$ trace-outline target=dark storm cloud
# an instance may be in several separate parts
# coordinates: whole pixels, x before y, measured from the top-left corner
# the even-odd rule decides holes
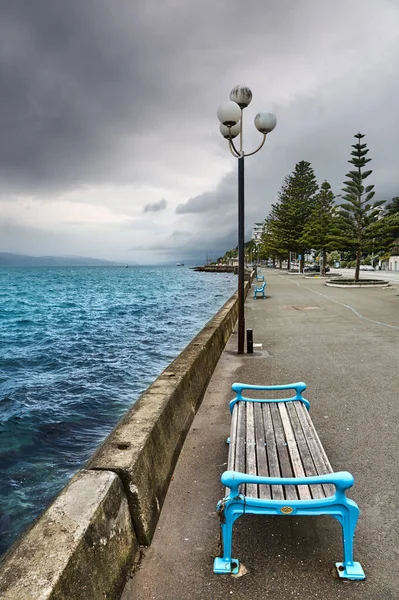
[[[170,239],[173,240],[189,240],[192,234],[188,231],[175,231],[170,235]]]
[[[160,202],[150,203],[145,205],[143,211],[144,213],[153,212],[158,212],[164,210],[167,206],[167,202],[164,198],[159,201]]]
[[[206,255],[210,254],[215,258],[221,256],[229,249],[237,245],[236,239],[237,235],[234,226],[232,229],[220,230],[220,234],[216,240],[212,230],[197,232],[175,232],[161,241],[158,240],[148,244],[131,246],[128,250],[133,253],[138,251],[143,252],[167,255],[179,257],[183,257],[186,259],[200,259],[205,262]]]
[[[137,246],[146,247],[149,231],[155,232],[157,243],[179,254],[191,247],[201,252],[226,250],[236,245],[237,217],[237,167],[218,131],[216,109],[238,82],[249,85],[255,95],[245,114],[245,151],[254,150],[260,141],[251,121],[258,110],[276,111],[278,123],[260,153],[246,160],[245,218],[247,238],[253,223],[265,218],[284,178],[300,160],[310,160],[320,183],[326,178],[338,194],[345,176],[353,134],[360,130],[367,134],[377,198],[398,195],[396,156],[396,131],[399,127],[397,61],[399,49],[399,8],[386,0],[362,0],[323,2],[312,0],[247,0],[244,9],[241,0],[202,1],[180,0],[3,0],[0,9],[0,208],[16,227],[4,239],[12,249],[23,236],[17,223],[48,229],[48,248],[39,252],[56,253],[56,239],[49,234],[54,230],[68,232],[65,239],[92,246],[91,256],[103,250],[103,229],[96,237],[88,232],[91,223],[100,220],[108,229],[107,248],[110,258],[129,250],[133,232]],[[154,210],[154,198],[168,197],[168,211]],[[20,207],[28,197],[33,203],[28,216]],[[189,231],[191,236],[178,236],[179,231]]]
[[[195,197],[188,199],[187,202],[180,204],[176,207],[176,214],[181,214],[200,213],[207,212],[211,210],[218,210],[218,206],[215,202],[217,199],[217,192],[215,191],[213,192],[207,192]]]
[[[112,12],[103,0],[67,1],[29,1],[13,0],[1,12],[1,76],[0,125],[2,140],[0,155],[1,174],[10,184],[45,185],[49,183],[72,184],[94,165],[107,148],[106,130],[118,126],[117,115],[122,119],[129,116],[126,93],[121,93],[124,77],[131,78],[137,60],[135,51],[129,63],[127,45],[117,37],[118,25]]]
[[[31,192],[75,187],[81,183],[134,181],[140,178],[140,135],[153,135],[153,131],[177,131],[172,119],[177,114],[183,128],[186,120],[207,112],[205,101],[223,87],[223,72],[215,57],[223,64],[231,62],[228,21],[232,23],[239,17],[241,27],[252,25],[255,43],[258,35],[265,27],[254,24],[251,16],[241,12],[241,2],[224,0],[217,5],[182,1],[128,0],[3,0],[0,17],[0,132],[2,143],[0,149],[0,180],[9,192],[20,189]],[[278,15],[283,3],[269,0],[268,16]],[[237,66],[246,59],[237,55],[234,60]],[[155,159],[149,153],[147,161]]]
[[[11,187],[53,187],[72,186],[82,181],[113,181],[122,161],[133,170],[135,144],[125,146],[124,137],[130,132],[138,134],[159,102],[166,101],[171,92],[165,84],[166,72],[163,67],[170,53],[161,35],[157,48],[151,35],[151,6],[124,0],[71,0],[67,2],[58,0],[12,0],[2,5],[0,31],[1,91],[0,100],[0,129],[2,142],[0,150],[0,177]],[[142,25],[149,18],[147,30]],[[130,173],[127,166],[125,177]]]
[[[212,212],[217,213],[225,210],[225,205],[233,203],[237,193],[236,173],[232,172],[225,176],[215,190],[201,194],[197,196],[190,198],[184,203],[178,205],[175,212],[178,214],[195,214]]]

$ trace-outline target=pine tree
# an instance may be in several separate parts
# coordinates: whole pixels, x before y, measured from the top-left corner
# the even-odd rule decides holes
[[[385,212],[387,216],[399,215],[399,197],[396,197],[392,198],[391,202],[385,206]]]
[[[373,250],[381,257],[385,257],[389,256],[391,249],[399,237],[399,197],[394,197],[389,204],[385,205],[384,209],[370,228],[370,232],[373,240]]]
[[[274,237],[279,240],[280,248],[288,252],[288,268],[290,268],[290,256],[291,252],[296,252],[302,254],[301,263],[301,270],[303,269],[305,248],[301,240],[302,234],[306,223],[314,209],[315,196],[318,186],[313,168],[309,162],[305,161],[300,161],[296,166],[292,174],[285,178],[283,185],[278,195],[278,203],[272,206],[275,218],[274,223]]]
[[[321,250],[322,257],[321,266],[321,276],[325,275],[327,263],[327,249],[332,241],[332,236],[334,225],[335,202],[334,201],[335,197],[328,182],[324,180],[319,192],[316,196],[314,209],[309,219],[304,227],[301,239],[301,243],[304,247],[311,248],[316,248]]]
[[[385,215],[383,220],[385,220],[385,224],[390,234],[392,243],[399,237],[399,197],[394,197],[390,203],[385,206]]]
[[[350,171],[345,175],[348,179],[344,182],[343,195],[345,202],[340,205],[339,212],[341,219],[341,231],[335,239],[340,239],[343,244],[355,250],[356,258],[355,281],[359,281],[360,262],[362,254],[366,249],[372,234],[370,227],[373,223],[378,213],[378,207],[382,205],[384,201],[370,202],[375,194],[373,185],[364,186],[364,180],[371,175],[372,170],[364,170],[366,164],[372,160],[366,157],[369,151],[366,143],[360,143],[366,135],[359,133],[354,136],[358,142],[352,146],[351,158],[348,162],[355,166],[355,170]]]
[[[287,252],[284,247],[284,244],[280,237],[278,225],[278,220],[276,214],[276,205],[272,205],[271,211],[265,221],[262,237],[261,258],[267,258],[272,257],[274,267],[276,260],[278,260],[280,267],[283,259],[287,258]]]

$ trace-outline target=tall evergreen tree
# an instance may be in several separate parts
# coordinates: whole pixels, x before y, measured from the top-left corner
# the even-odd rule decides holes
[[[372,237],[372,250],[381,256],[389,255],[391,249],[394,244],[395,240],[399,238],[399,197],[394,197],[390,203],[385,205],[384,210],[379,211],[380,213],[372,226],[370,226],[370,233]]]
[[[385,210],[385,216],[384,218],[386,227],[391,237],[392,244],[399,236],[399,197],[394,197],[390,203],[386,205]]]
[[[399,197],[396,197],[392,198],[391,202],[385,206],[385,212],[387,216],[399,215]]]
[[[284,246],[284,244],[280,236],[278,225],[278,219],[276,213],[276,205],[273,205],[268,216],[265,220],[263,233],[262,236],[262,245],[261,254],[262,258],[266,258],[271,257],[273,261],[274,266],[277,259],[281,268],[282,260],[287,257],[287,252]]]
[[[334,225],[335,204],[334,199],[335,197],[328,182],[324,180],[319,192],[316,196],[314,209],[304,227],[301,239],[301,243],[304,247],[320,249],[322,255],[321,268],[321,275],[325,275],[327,263],[327,249],[330,245],[332,241],[332,236]]]
[[[360,143],[366,135],[359,133],[354,136],[358,142],[352,145],[351,158],[348,162],[355,166],[355,170],[350,171],[345,175],[348,179],[344,182],[343,195],[345,202],[340,205],[339,211],[341,218],[341,231],[336,237],[347,247],[355,249],[356,255],[355,281],[359,281],[360,262],[362,254],[367,248],[368,243],[372,235],[371,227],[378,213],[378,207],[382,205],[385,201],[370,202],[375,194],[373,185],[364,186],[364,180],[371,175],[372,170],[364,170],[366,164],[372,160],[366,157],[369,151],[366,143]]]
[[[292,174],[285,178],[281,189],[278,195],[278,203],[272,206],[272,210],[275,218],[274,223],[274,232],[275,238],[279,240],[280,247],[288,252],[288,268],[290,268],[290,256],[291,252],[296,252],[302,254],[301,263],[301,270],[303,269],[305,248],[301,240],[304,227],[314,209],[315,203],[315,194],[318,189],[318,185],[316,179],[313,168],[309,162],[305,161],[300,161],[296,165]]]

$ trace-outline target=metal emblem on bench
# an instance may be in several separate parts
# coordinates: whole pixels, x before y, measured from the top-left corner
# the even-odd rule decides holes
[[[280,509],[283,514],[291,514],[294,510],[293,508],[288,506],[285,506]]]

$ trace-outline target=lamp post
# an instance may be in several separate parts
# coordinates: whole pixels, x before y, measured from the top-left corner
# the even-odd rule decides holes
[[[234,157],[238,158],[238,354],[244,354],[245,330],[244,305],[244,158],[258,152],[263,146],[266,140],[266,135],[276,127],[276,118],[274,114],[265,112],[259,112],[254,119],[255,126],[263,135],[263,139],[260,145],[254,152],[244,153],[243,148],[243,111],[250,103],[252,99],[252,92],[247,86],[238,85],[230,92],[230,100],[219,106],[217,113],[220,123],[220,133],[229,141],[229,148]],[[234,144],[233,139],[239,135],[239,150]]]
[[[256,260],[255,265],[255,270],[256,276],[258,275],[259,257],[259,247],[261,243],[261,241],[258,234],[256,234],[254,238],[255,250],[255,256]]]

